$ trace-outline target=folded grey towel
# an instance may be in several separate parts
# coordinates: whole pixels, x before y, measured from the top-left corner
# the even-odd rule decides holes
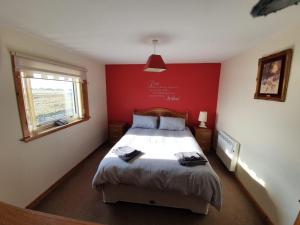
[[[197,160],[204,159],[198,152],[178,152],[180,153],[176,153],[175,155],[178,159],[182,159],[186,161],[193,161]]]
[[[197,152],[178,152],[180,153],[176,153],[175,155],[179,163],[184,166],[190,166],[205,165],[207,162],[207,160],[201,155]]]
[[[118,157],[127,162],[129,162],[129,161],[142,153],[141,151],[134,149],[129,146],[120,146],[122,147],[118,147],[118,148],[113,150],[113,154],[114,153],[119,156]]]

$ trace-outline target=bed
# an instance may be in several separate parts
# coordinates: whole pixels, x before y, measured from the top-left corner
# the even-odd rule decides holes
[[[93,180],[93,187],[99,191],[103,196],[103,202],[114,203],[120,201],[171,207],[188,209],[196,213],[207,214],[210,204],[219,210],[222,203],[222,193],[220,181],[210,164],[192,167],[184,167],[179,164],[174,155],[175,153],[185,151],[197,151],[204,156],[204,154],[187,126],[183,131],[174,131],[154,129],[130,128],[124,136],[111,149],[100,163]],[[121,146],[130,146],[143,152],[141,156],[133,160],[129,163],[122,161],[111,150]],[[138,110],[133,113],[143,115],[179,117],[188,120],[188,114],[160,108],[146,110]]]

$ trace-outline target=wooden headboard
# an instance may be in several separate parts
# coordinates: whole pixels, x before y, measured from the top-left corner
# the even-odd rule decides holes
[[[186,124],[188,124],[188,112],[179,112],[165,108],[148,108],[150,109],[143,110],[139,110],[135,109],[133,114],[140,115],[157,116],[177,117],[185,119]]]

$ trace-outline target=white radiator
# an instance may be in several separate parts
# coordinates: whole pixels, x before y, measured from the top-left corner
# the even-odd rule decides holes
[[[222,161],[229,171],[235,171],[236,165],[238,160],[239,150],[240,144],[224,132],[223,131],[219,131],[218,133],[217,144],[217,148],[216,152],[218,156]]]

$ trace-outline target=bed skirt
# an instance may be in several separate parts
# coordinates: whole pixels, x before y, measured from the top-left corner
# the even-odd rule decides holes
[[[157,190],[153,190],[127,185],[120,184],[116,185],[112,184],[105,184],[97,188],[101,193],[102,191],[103,197],[103,201],[106,203],[114,203],[119,201],[135,203],[151,205],[157,206],[161,206],[177,208],[188,209],[195,213],[202,214],[208,214],[209,204],[203,200],[194,196],[187,196],[174,192],[170,192]]]

